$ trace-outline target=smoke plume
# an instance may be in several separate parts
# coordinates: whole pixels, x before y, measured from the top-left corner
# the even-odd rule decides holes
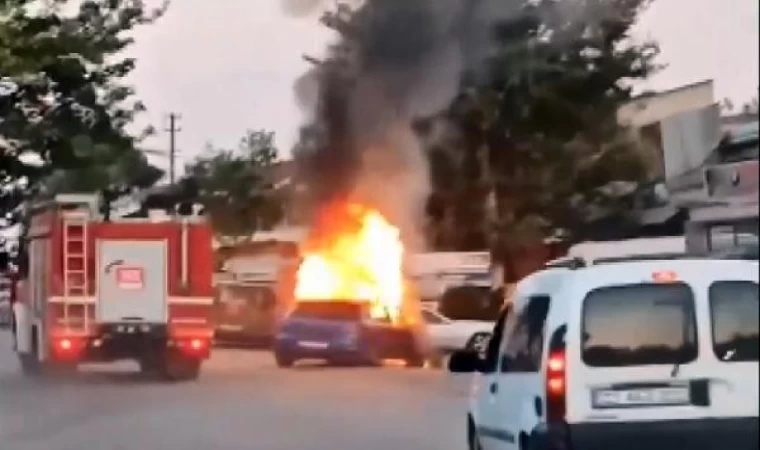
[[[309,110],[310,124],[302,129],[302,140],[294,152],[300,171],[317,206],[350,197],[378,208],[402,229],[407,245],[415,245],[429,191],[427,160],[412,128],[416,119],[432,116],[446,108],[457,94],[462,73],[477,66],[490,50],[492,25],[497,21],[513,15],[524,2],[517,0],[366,0],[346,3],[354,5],[354,12],[341,28],[343,39],[332,48],[329,58],[299,79],[295,89],[300,102]],[[286,0],[287,10],[296,15],[308,14],[321,6],[319,0]]]

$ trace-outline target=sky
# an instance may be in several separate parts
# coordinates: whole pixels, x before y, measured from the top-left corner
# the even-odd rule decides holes
[[[320,25],[316,15],[298,18],[287,16],[277,0],[174,0],[167,13],[158,23],[138,30],[135,34],[136,42],[129,52],[139,60],[130,80],[149,110],[142,120],[156,127],[160,132],[146,144],[154,149],[167,149],[169,136],[161,130],[168,126],[166,116],[170,111],[181,114],[177,143],[180,154],[177,162],[179,168],[202,152],[207,141],[219,146],[233,146],[247,129],[267,129],[275,132],[278,146],[286,157],[295,140],[304,116],[293,95],[293,83],[309,66],[302,58],[303,54],[321,56],[325,47],[334,37],[331,31]],[[641,85],[640,89],[666,89],[706,79],[715,79],[716,100],[728,98],[738,104],[758,94],[758,0],[657,0],[644,14],[635,31],[636,38],[658,40],[661,48],[660,63],[668,64],[666,69]],[[155,157],[154,164],[166,167],[166,158]]]

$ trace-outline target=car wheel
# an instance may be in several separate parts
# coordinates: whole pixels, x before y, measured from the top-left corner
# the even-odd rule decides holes
[[[295,360],[291,358],[279,354],[275,354],[275,360],[278,367],[284,368],[288,368],[293,366],[295,362]]]
[[[490,333],[478,332],[473,335],[466,343],[465,349],[473,351],[480,353],[484,353],[487,347],[490,337]]]
[[[413,368],[423,368],[425,365],[425,359],[423,356],[419,355],[415,355],[410,357],[405,360],[406,366],[406,367]]]

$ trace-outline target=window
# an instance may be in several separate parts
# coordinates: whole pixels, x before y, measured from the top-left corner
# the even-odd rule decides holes
[[[584,300],[582,326],[582,359],[588,365],[594,367],[607,367],[662,364],[681,364],[693,361],[698,353],[693,293],[688,285],[682,283],[660,284],[649,283],[602,288],[590,292]]]
[[[508,305],[500,314],[495,324],[491,339],[490,338],[487,346],[483,364],[483,373],[491,373],[495,372],[498,364],[500,347],[507,323],[513,315],[511,313],[511,309]]]
[[[339,301],[314,302],[308,301],[299,303],[292,315],[293,317],[315,319],[343,321],[357,321],[361,319],[365,309],[363,305],[359,303],[337,302]]]
[[[714,283],[710,286],[709,293],[712,321],[713,348],[718,359],[725,362],[758,361],[759,340],[758,336],[759,292],[757,283],[749,281],[720,281]]]
[[[536,372],[540,370],[545,336],[545,324],[550,304],[550,296],[533,296],[521,313],[515,315],[514,320],[504,337],[503,356],[501,362],[501,371],[505,373],[514,372]]]
[[[422,314],[423,320],[428,324],[437,325],[447,323],[444,319],[431,311],[423,309]]]

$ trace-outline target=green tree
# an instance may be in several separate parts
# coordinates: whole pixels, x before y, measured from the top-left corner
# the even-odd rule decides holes
[[[200,202],[203,204],[217,234],[235,241],[248,240],[256,230],[269,229],[278,223],[282,217],[283,211],[282,202],[273,183],[278,154],[274,141],[274,133],[260,130],[247,132],[241,140],[236,150],[219,149],[209,145],[205,154],[186,167],[186,180],[191,180],[198,189]]]
[[[141,102],[133,99],[134,90],[122,81],[135,68],[135,60],[123,56],[122,52],[134,41],[130,34],[136,26],[153,23],[163,12],[165,7],[150,11],[141,0],[60,0],[45,2],[26,0],[0,0],[0,184],[8,191],[23,178],[27,189],[37,187],[42,179],[52,175],[51,185],[60,185],[61,171],[84,171],[93,176],[92,185],[121,181],[116,172],[138,167],[150,171],[143,155],[136,151],[135,144],[152,130],[133,136],[125,129],[145,107]],[[109,167],[104,171],[85,169],[95,165]],[[76,173],[70,178],[79,180]]]
[[[631,82],[646,77],[658,67],[653,63],[659,49],[653,42],[635,43],[630,38],[630,29],[647,0],[589,0],[573,2],[582,12],[569,19],[563,10],[563,2],[546,0],[527,2],[522,15],[498,25],[496,34],[499,50],[488,62],[486,74],[475,81],[465,80],[461,94],[444,116],[457,125],[460,135],[454,152],[436,152],[433,169],[444,164],[457,166],[461,181],[454,192],[443,183],[437,185],[434,208],[440,226],[442,217],[481,233],[473,235],[443,237],[443,242],[456,247],[476,246],[488,241],[496,250],[532,243],[560,233],[571,238],[580,238],[589,221],[600,216],[624,212],[628,206],[620,200],[621,186],[627,190],[647,177],[647,166],[643,151],[628,131],[617,123],[616,114],[619,104],[631,98]]]

